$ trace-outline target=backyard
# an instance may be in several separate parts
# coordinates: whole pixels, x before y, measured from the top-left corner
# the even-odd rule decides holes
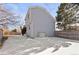
[[[23,3],[17,4],[11,4],[7,3],[9,4],[1,4],[0,7],[0,55],[78,55],[79,53],[79,4],[77,3],[78,4],[68,3],[59,3],[47,4],[49,3],[43,4],[39,4],[41,3],[35,4],[36,3],[28,4],[27,3],[21,4]]]
[[[79,47],[78,49],[79,45],[79,41],[78,40],[74,40],[61,38],[55,37],[51,37],[37,38],[31,39],[33,38],[28,38],[25,36],[20,36],[22,35],[18,36],[13,36],[8,38],[8,40],[6,40],[3,46],[0,50],[0,54],[3,55],[78,55],[79,53]]]

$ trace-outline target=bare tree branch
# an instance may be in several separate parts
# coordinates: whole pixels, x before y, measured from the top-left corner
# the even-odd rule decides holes
[[[19,16],[15,16],[14,13],[8,10],[1,4],[0,5],[0,27],[1,25],[4,29],[4,24],[7,28],[8,25],[17,25],[19,22],[17,19],[21,18]]]

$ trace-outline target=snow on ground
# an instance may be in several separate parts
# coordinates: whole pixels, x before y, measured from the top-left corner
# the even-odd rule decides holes
[[[9,39],[5,41],[4,45],[3,46],[0,50],[0,54],[3,55],[78,55],[79,53],[79,41],[77,40],[73,40],[61,38],[53,37],[38,38],[30,39],[32,38],[27,38],[23,36],[11,36],[13,37],[9,37]]]

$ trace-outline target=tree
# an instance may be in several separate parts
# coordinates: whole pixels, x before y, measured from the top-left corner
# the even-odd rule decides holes
[[[61,30],[62,26],[63,16],[62,14],[66,13],[65,12],[64,8],[66,4],[61,3],[59,7],[58,8],[57,15],[56,19],[58,23],[57,22],[58,28],[60,28]],[[65,28],[65,27],[64,26],[64,28]]]
[[[3,36],[6,37],[8,37],[6,36],[10,33],[9,32],[8,30],[10,26],[14,26],[20,23],[19,22],[17,19],[21,17],[17,16],[12,12],[4,7],[4,4],[0,4],[0,29],[4,30],[3,31]]]
[[[64,30],[70,30],[71,28],[70,24],[76,23],[77,19],[76,18],[77,13],[79,10],[79,5],[78,4],[70,3],[61,3],[58,9],[57,13],[57,17],[56,18],[58,23],[58,27],[60,27]],[[59,23],[60,22],[62,23]]]
[[[25,25],[24,24],[23,29],[21,25],[20,27],[22,36],[26,33],[27,29]]]
[[[20,22],[17,20],[15,20],[21,17],[17,16],[12,12],[4,7],[4,4],[0,4],[0,28],[1,32],[0,33],[3,33],[0,35],[1,37],[0,42],[0,46],[1,48],[3,44],[6,39],[8,39],[8,36],[7,36],[9,33],[9,31],[7,30],[9,26],[12,26],[10,25],[14,26],[18,24]]]
[[[4,28],[8,29],[8,26],[13,25],[15,25],[20,22],[17,20],[15,20],[19,18],[19,16],[14,16],[16,15],[9,10],[5,8],[3,4],[1,5],[0,3],[0,28]]]

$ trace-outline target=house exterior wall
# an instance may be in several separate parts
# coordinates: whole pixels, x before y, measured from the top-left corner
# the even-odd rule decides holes
[[[31,37],[36,37],[39,36],[40,33],[45,33],[46,34],[46,36],[52,37],[51,36],[54,36],[54,31],[55,31],[55,21],[54,18],[46,10],[42,8],[39,8],[39,7],[30,8],[29,11],[27,14],[29,14],[29,17],[26,16],[27,17],[27,20],[26,23],[28,23],[26,26],[27,26],[27,35],[31,36]],[[27,26],[28,24],[29,26]],[[30,26],[30,29],[29,29]],[[29,23],[28,23],[29,22]],[[29,24],[30,24],[30,25]]]

